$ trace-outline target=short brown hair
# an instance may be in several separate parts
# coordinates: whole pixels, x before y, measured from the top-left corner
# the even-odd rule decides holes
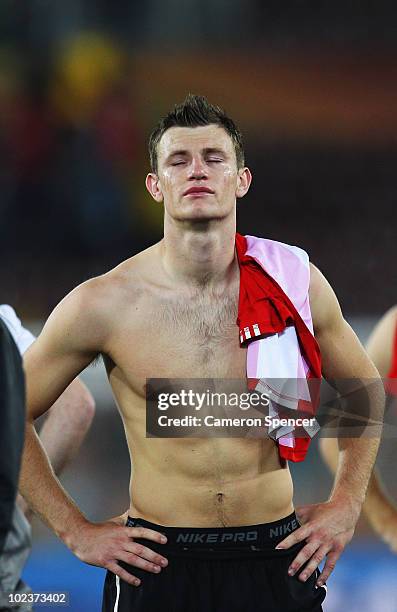
[[[174,109],[161,119],[151,134],[149,140],[149,152],[151,168],[155,174],[158,170],[158,155],[157,148],[160,141],[165,132],[172,127],[195,127],[215,124],[223,128],[231,138],[235,149],[237,165],[241,169],[244,165],[244,156],[243,141],[241,133],[232,119],[226,115],[225,111],[219,107],[209,103],[207,99],[203,96],[189,94],[181,104],[175,105]]]

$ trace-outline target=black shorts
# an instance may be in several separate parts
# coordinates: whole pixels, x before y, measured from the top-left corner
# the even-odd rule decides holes
[[[325,597],[326,587],[315,587],[317,571],[303,584],[296,576],[290,577],[287,572],[290,564],[304,544],[299,544],[288,550],[275,550],[275,545],[300,526],[294,513],[280,521],[264,524],[230,528],[185,528],[160,526],[141,519],[128,519],[127,526],[142,526],[164,533],[168,540],[165,546],[143,539],[137,541],[165,556],[169,563],[158,575],[121,563],[124,568],[142,581],[139,587],[133,587],[108,571],[105,579],[102,612],[322,612],[321,604]]]

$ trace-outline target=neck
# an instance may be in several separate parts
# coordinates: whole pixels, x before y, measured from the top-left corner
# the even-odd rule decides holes
[[[199,285],[211,286],[230,281],[236,270],[235,245],[236,220],[234,215],[222,219],[197,221],[193,222],[171,219],[166,213],[164,225],[164,238],[161,244],[163,265],[167,275],[177,282]]]

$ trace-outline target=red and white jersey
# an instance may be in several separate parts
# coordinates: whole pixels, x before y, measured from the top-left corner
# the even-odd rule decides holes
[[[299,410],[303,415],[313,417],[318,404],[321,375],[321,359],[320,350],[314,335],[309,300],[310,269],[308,256],[302,249],[272,240],[236,234],[236,250],[240,268],[240,291],[237,323],[239,327],[241,345],[247,344],[247,375],[249,387],[261,393],[269,392],[274,399],[269,406],[269,415],[276,418],[279,409]],[[293,461],[303,461],[311,439],[320,428],[314,417],[310,427],[280,426],[269,428],[269,435],[277,441],[280,457]]]

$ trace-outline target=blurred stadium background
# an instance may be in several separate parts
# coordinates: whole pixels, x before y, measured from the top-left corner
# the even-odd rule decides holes
[[[238,230],[304,246],[335,288],[347,317],[364,341],[377,318],[396,301],[397,155],[397,10],[394,2],[380,0],[376,3],[282,2],[251,0],[147,0],[141,3],[124,0],[71,0],[67,2],[2,0],[0,7],[0,256],[1,302],[12,304],[28,327],[37,332],[57,302],[76,284],[105,270],[161,238],[163,212],[145,193],[144,178],[148,168],[146,138],[157,119],[190,91],[206,95],[234,116],[245,136],[246,156],[255,178],[250,193],[238,206]],[[89,517],[98,521],[122,512],[127,507],[129,471],[128,456],[121,422],[100,366],[86,371],[84,377],[96,397],[98,408],[94,425],[75,463],[65,472],[64,483]],[[373,537],[363,520],[330,581],[326,611],[397,611],[397,558]],[[34,523],[34,548],[24,576],[35,590],[69,590],[72,612],[99,611],[104,571],[81,564],[39,522]],[[297,504],[325,499],[332,482],[314,446],[305,464],[294,468]]]

